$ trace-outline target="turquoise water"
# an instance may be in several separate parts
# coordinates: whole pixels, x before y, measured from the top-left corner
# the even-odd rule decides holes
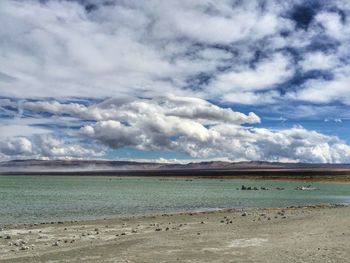
[[[301,182],[242,180],[197,179],[191,181],[179,179],[164,180],[157,178],[123,178],[111,177],[83,176],[0,176],[0,224],[44,222],[101,218],[169,212],[208,210],[226,208],[249,207],[279,207],[326,203],[350,203],[350,183],[310,183],[320,189],[313,191],[300,191],[294,190],[295,187],[309,184]],[[286,190],[252,191],[236,190],[242,185],[274,188],[283,186]]]

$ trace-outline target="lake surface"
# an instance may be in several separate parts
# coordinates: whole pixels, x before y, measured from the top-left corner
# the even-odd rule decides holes
[[[280,207],[327,203],[350,203],[350,183],[310,183],[310,184],[320,189],[313,191],[300,191],[293,188],[309,184],[304,182],[271,181],[259,180],[230,180],[208,179],[197,179],[190,181],[183,179],[171,179],[165,180],[158,178],[129,178],[86,176],[0,176],[0,224],[25,223],[76,220],[117,217],[125,216],[184,211],[193,211],[212,210],[224,208],[259,207]],[[272,188],[271,190],[245,191],[237,190],[241,185]],[[276,190],[278,186],[286,190]]]

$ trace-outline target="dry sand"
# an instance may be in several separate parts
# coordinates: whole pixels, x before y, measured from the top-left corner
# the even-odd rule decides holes
[[[0,262],[153,262],[295,262],[350,262],[350,207],[330,206],[313,207],[278,209],[257,209],[233,210],[199,213],[186,213],[107,220],[30,225],[8,226],[0,230]]]

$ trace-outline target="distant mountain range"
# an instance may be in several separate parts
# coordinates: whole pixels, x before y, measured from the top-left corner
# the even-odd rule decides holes
[[[98,171],[173,171],[177,170],[216,171],[240,171],[281,170],[350,170],[350,164],[320,164],[298,163],[289,163],[269,162],[259,161],[237,162],[210,161],[208,162],[194,162],[185,164],[173,163],[140,162],[126,161],[89,160],[41,160],[31,159],[29,160],[15,160],[3,162],[0,162],[0,173],[9,173],[41,172],[51,172]]]

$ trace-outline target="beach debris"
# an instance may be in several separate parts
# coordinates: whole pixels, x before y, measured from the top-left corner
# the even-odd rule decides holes
[[[285,215],[285,211],[283,210],[279,211],[278,210],[277,214],[283,216]]]
[[[134,229],[130,232],[133,233],[137,233],[137,230]]]
[[[22,246],[18,249],[21,250],[28,250],[30,248],[27,246]]]
[[[240,215],[242,216],[246,216],[247,214],[248,213],[244,212]]]
[[[162,231],[162,228],[156,228],[155,231]]]
[[[59,242],[57,241],[56,241],[51,245],[54,246],[59,246]]]
[[[11,239],[11,236],[10,235],[6,235],[4,239]]]
[[[13,243],[14,246],[21,246],[27,243],[26,241],[19,239],[21,240],[18,240],[14,242]]]

